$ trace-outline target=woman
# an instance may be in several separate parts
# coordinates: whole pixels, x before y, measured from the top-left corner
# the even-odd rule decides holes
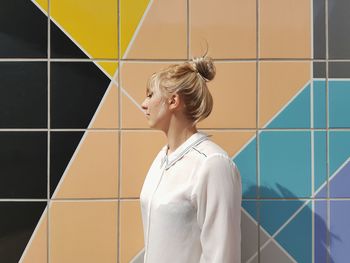
[[[153,162],[146,177],[140,196],[145,242],[145,250],[144,263],[194,263],[201,262],[236,263],[240,262],[240,227],[241,183],[239,171],[225,151],[209,139],[207,134],[197,131],[196,124],[210,114],[213,104],[213,100],[206,83],[213,79],[215,75],[215,68],[212,61],[209,57],[201,57],[185,63],[174,65],[152,75],[148,83],[146,94],[147,96],[142,105],[151,128],[162,130],[167,137],[168,144],[163,147]]]

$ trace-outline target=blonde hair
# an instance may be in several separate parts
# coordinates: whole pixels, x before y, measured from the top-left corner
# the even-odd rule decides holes
[[[192,61],[179,64],[172,65],[160,71],[153,74],[150,78],[147,85],[147,94],[152,89],[156,88],[161,92],[163,96],[167,97],[170,95],[177,93],[184,102],[184,112],[188,119],[192,121],[194,125],[209,116],[213,107],[213,98],[207,86],[207,82],[211,81],[215,76],[216,72],[215,67],[211,58],[206,56],[193,58]]]

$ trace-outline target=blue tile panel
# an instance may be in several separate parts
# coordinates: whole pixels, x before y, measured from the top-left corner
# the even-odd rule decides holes
[[[311,133],[308,131],[265,131],[260,133],[260,145],[259,149],[260,159],[260,196],[264,198],[271,198],[286,197],[290,198],[297,197],[309,197],[311,194]]]
[[[313,83],[313,111],[314,125],[313,123],[314,128],[326,128],[326,81],[324,80],[314,80]]]
[[[349,104],[350,98],[350,81],[346,80],[330,80],[329,83],[329,122],[330,128],[350,128],[350,102]]]
[[[326,182],[327,178],[327,156],[326,151],[327,139],[327,135],[325,131],[315,131],[313,132],[314,140],[314,188],[316,193],[315,196],[317,198],[326,198],[327,196],[327,186]]]
[[[314,202],[314,248],[315,262],[320,263],[327,263],[327,248],[329,247],[327,235],[327,201],[324,201],[318,200]]]
[[[349,261],[350,235],[350,229],[349,225],[350,219],[350,200],[331,200],[330,203],[330,255],[333,261],[337,263],[348,263]]]

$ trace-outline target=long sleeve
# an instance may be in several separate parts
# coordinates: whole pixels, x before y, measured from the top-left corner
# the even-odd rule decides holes
[[[226,156],[222,154],[215,154],[207,157],[198,173],[197,181],[193,189],[192,198],[197,207],[197,221],[201,230],[200,239],[202,248],[201,263],[239,263],[241,251],[240,213],[241,203],[241,181],[239,172],[235,164]]]

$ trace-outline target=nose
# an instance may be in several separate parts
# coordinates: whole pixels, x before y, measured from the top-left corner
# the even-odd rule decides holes
[[[147,106],[146,100],[147,98],[142,102],[141,106],[143,110],[147,110],[148,107]]]

